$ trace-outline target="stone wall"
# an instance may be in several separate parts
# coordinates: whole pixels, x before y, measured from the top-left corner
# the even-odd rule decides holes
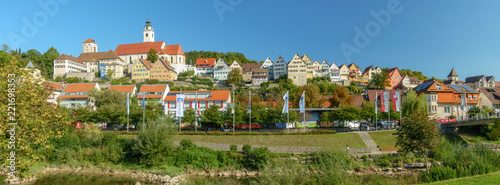
[[[65,78],[73,77],[77,77],[83,79],[83,80],[94,81],[95,77],[95,73],[91,72],[87,73],[88,72],[83,72],[81,73],[66,73]]]

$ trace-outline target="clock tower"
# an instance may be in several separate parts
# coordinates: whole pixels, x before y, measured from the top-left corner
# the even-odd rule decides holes
[[[150,22],[149,17],[146,22],[146,24],[143,31],[143,42],[154,42],[154,32]]]

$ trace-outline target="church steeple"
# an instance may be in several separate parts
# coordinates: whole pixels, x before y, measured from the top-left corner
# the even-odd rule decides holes
[[[154,32],[150,21],[148,16],[147,22],[146,20],[146,25],[144,26],[143,35],[143,42],[154,42]]]
[[[456,81],[454,82],[458,81],[458,75],[452,66],[452,69],[448,76],[447,76],[449,80]]]

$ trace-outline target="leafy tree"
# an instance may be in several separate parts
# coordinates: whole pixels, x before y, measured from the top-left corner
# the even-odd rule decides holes
[[[62,111],[62,108],[58,108],[51,103],[46,101],[50,94],[50,89],[43,84],[35,83],[33,78],[27,71],[22,69],[17,65],[18,59],[14,58],[14,60],[0,64],[0,78],[4,79],[0,81],[0,109],[4,111],[0,111],[0,136],[2,139],[0,141],[0,157],[3,159],[9,159],[11,148],[9,148],[10,137],[12,132],[7,132],[14,127],[7,123],[18,123],[15,126],[15,154],[16,162],[15,166],[17,171],[14,175],[22,177],[26,177],[27,173],[31,166],[38,162],[47,160],[46,153],[54,149],[54,145],[49,140],[61,137],[64,133],[64,131],[70,124],[70,116],[69,111]],[[9,161],[3,160],[1,164],[6,167],[10,166]],[[15,116],[7,112],[13,112],[12,108],[8,107],[15,107]],[[8,105],[15,100],[15,105]],[[17,78],[16,82],[12,81]]]
[[[385,71],[387,70],[382,70],[382,72],[380,73],[373,74],[373,78],[370,82],[369,86],[372,88],[381,89],[385,89],[385,87],[389,87],[391,86],[389,78],[389,74]]]
[[[363,101],[361,108],[360,112],[359,110],[361,120],[362,119],[365,120],[372,119],[370,120],[375,121],[376,120],[375,107],[374,103],[372,103],[368,101]]]
[[[353,81],[351,81],[349,86],[346,88],[350,91],[349,92],[355,93],[353,94],[357,94],[361,92],[362,90],[361,88],[357,86],[357,84]]]
[[[309,85],[305,85],[300,87],[295,91],[294,96],[296,101],[299,101],[301,96],[302,96],[303,91],[305,91],[305,104],[306,108],[319,108],[323,106],[323,100],[320,93],[319,94],[319,89],[316,85],[310,84]]]
[[[195,110],[192,108],[186,108],[184,111],[184,117],[182,118],[182,122],[185,123],[190,123],[188,124],[194,125],[194,123],[196,119]]]
[[[418,97],[416,92],[409,90],[403,100],[401,105],[402,113],[402,117],[405,118],[410,116],[416,112],[418,112],[416,111],[423,113],[426,117],[428,114],[428,107],[426,97],[424,94],[420,94]]]
[[[407,153],[415,152],[421,154],[425,151],[432,151],[436,149],[440,141],[440,137],[439,128],[436,123],[429,120],[427,116],[427,112],[423,112],[418,110],[405,118],[405,125],[394,133],[397,137],[396,138],[396,144],[401,147],[400,152]]]
[[[155,49],[151,48],[147,54],[147,59],[145,60],[147,60],[154,63],[155,62],[158,60],[159,56],[158,57],[158,53]]]
[[[428,80],[428,77],[424,75],[423,74],[422,72],[418,71],[413,71],[409,69],[400,69],[399,72],[402,75],[400,76],[404,76],[404,75],[418,78],[420,80]]]
[[[207,124],[207,123],[215,125],[220,125],[224,123],[223,117],[221,115],[219,109],[220,107],[217,105],[213,106],[211,106],[206,109],[203,113],[201,117],[203,123]]]
[[[235,85],[242,85],[242,80],[243,80],[242,76],[241,71],[240,69],[232,69],[228,75],[226,83],[230,86]]]
[[[175,124],[173,120],[165,116],[160,117],[147,121],[147,127],[143,130],[141,129],[138,135],[138,141],[132,146],[132,150],[133,154],[138,155],[139,160],[140,164],[143,164],[147,166],[157,166],[163,164],[167,159],[167,157],[172,155],[174,151],[174,148],[172,143],[177,132]]]
[[[115,71],[110,69],[109,69],[106,71],[106,75],[107,79],[112,79],[115,73]]]
[[[55,59],[60,56],[59,52],[53,47],[50,47],[42,56],[42,63],[45,69],[47,76],[44,77],[47,79],[52,79],[53,75],[53,65],[54,59]]]
[[[331,107],[338,107],[341,105],[352,105],[354,100],[352,96],[348,94],[346,87],[340,86],[334,90],[332,98],[329,99],[330,103],[331,103]]]
[[[474,117],[480,113],[481,111],[479,107],[475,106],[474,106],[470,108],[468,112],[468,114],[472,116],[473,117]]]
[[[487,134],[487,137],[491,140],[496,141],[500,140],[500,119],[496,119],[494,124],[492,128],[491,129],[490,133]]]

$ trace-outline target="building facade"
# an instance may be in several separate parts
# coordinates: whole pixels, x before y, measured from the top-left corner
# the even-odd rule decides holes
[[[213,68],[215,64],[216,59],[214,58],[198,58],[195,65],[196,68],[195,75],[200,76],[213,76]]]
[[[268,73],[268,79],[274,79],[274,64],[270,57],[267,57],[265,61],[262,64],[261,69],[267,69]]]
[[[278,80],[282,75],[287,75],[287,63],[281,55],[280,55],[276,61],[274,63],[273,68],[274,76],[273,74],[274,80]]]
[[[340,74],[339,75],[340,70],[339,72],[339,67],[333,62],[329,67],[329,75],[331,82],[337,82],[341,81]]]
[[[150,70],[150,79],[156,79],[162,81],[170,81],[177,80],[177,73],[172,66],[163,59],[161,58],[159,58],[152,66]]]
[[[96,83],[75,83],[71,84],[67,84],[60,95],[58,96],[60,105],[64,106],[71,109],[76,109],[80,107],[87,107],[91,110],[95,110],[96,109],[95,105],[95,101],[92,96],[91,98],[88,93],[88,92],[92,90],[93,89],[100,90],[99,85]]]
[[[256,85],[260,85],[261,83],[269,81],[268,80],[268,70],[266,69],[253,69],[252,72],[252,84]]]
[[[395,89],[398,87],[401,82],[402,77],[399,72],[399,70],[396,66],[396,68],[389,69],[386,71],[389,75],[390,85],[390,87],[386,87],[386,88]]]
[[[53,63],[54,69],[53,78],[55,78],[59,76],[65,76],[65,74],[72,73],[80,73],[87,72],[87,65],[76,58],[72,56],[64,54],[62,54],[54,60],[54,65]]]
[[[294,55],[294,56],[288,64],[288,78],[292,80],[294,84],[299,85],[297,86],[307,85],[307,75],[310,73],[307,73],[308,65],[307,67],[306,63],[301,59],[305,57],[301,57],[297,54]],[[311,72],[311,78],[312,76],[312,70]]]
[[[479,88],[495,88],[495,84],[496,85],[494,76],[490,76],[480,75],[479,76],[467,77],[465,81],[465,84],[472,88],[477,90]]]
[[[243,71],[241,66],[235,59],[232,64],[230,66],[230,71],[232,71],[234,69],[239,69],[240,70],[240,74],[242,74],[242,70]]]
[[[310,79],[314,77],[314,66],[312,61],[308,55],[306,54],[302,56],[301,57],[302,61],[305,63],[307,67],[306,71],[307,75],[307,79]]]
[[[132,80],[140,81],[144,81],[150,78],[150,73],[152,66],[152,65],[149,60],[141,59],[134,63],[132,70],[131,76]]]
[[[219,106],[219,111],[223,112],[225,110],[231,105],[231,98],[229,90],[216,90],[212,91],[182,91],[183,96],[185,94],[184,103],[184,109],[189,108],[195,109],[198,115],[202,115],[204,111],[208,108],[212,106]],[[164,104],[165,115],[176,115],[176,95],[181,93],[180,91],[169,91],[167,95],[165,96],[163,106]]]
[[[224,81],[227,80],[228,75],[230,71],[230,66],[221,58],[219,58],[219,59],[216,64],[215,64],[213,68],[214,72],[214,80]]]

